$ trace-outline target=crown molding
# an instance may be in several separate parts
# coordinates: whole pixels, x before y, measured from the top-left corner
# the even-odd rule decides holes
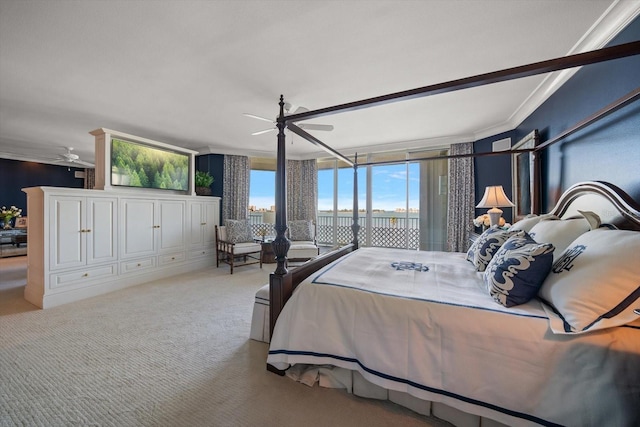
[[[569,55],[596,50],[604,47],[640,14],[640,2],[625,0],[616,0],[609,7],[584,35],[566,54]],[[506,126],[512,129],[516,128],[577,72],[581,67],[549,73],[543,80],[515,111],[508,119],[506,123],[495,126],[501,129]],[[479,132],[488,137],[484,131]]]

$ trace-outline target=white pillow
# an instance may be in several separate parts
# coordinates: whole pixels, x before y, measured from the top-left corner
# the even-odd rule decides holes
[[[633,311],[640,308],[640,232],[600,228],[583,234],[577,238],[553,265],[538,294],[552,308],[544,306],[550,318],[550,326],[553,332],[559,334],[574,334],[623,325],[639,318]]]
[[[554,263],[566,248],[578,237],[591,229],[590,224],[584,217],[567,219],[546,219],[542,220],[532,227],[528,234],[538,243],[551,243],[555,247],[554,256]]]
[[[518,221],[509,228],[511,230],[522,230],[528,233],[532,227],[544,219],[560,219],[553,214],[547,214],[538,216],[534,214],[532,214]]]

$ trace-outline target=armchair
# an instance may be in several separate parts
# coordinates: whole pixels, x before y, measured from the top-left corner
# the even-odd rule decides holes
[[[314,258],[319,255],[319,248],[316,243],[316,235],[315,222],[308,220],[296,220],[288,222],[288,232],[291,245],[288,252],[288,260],[296,262],[301,261],[307,261]]]
[[[262,245],[252,240],[239,241],[228,235],[226,226],[215,226],[216,248],[216,266],[219,267],[220,262],[230,265],[230,274],[233,274],[234,267],[238,267],[253,264],[259,263],[262,269]]]

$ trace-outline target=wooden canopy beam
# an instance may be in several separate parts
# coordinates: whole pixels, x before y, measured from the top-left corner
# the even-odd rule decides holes
[[[374,106],[434,95],[500,82],[562,70],[631,56],[640,54],[640,41],[636,41],[602,49],[566,56],[502,70],[473,76],[418,88],[375,97],[296,114],[289,115],[285,119],[287,124],[312,119],[343,112],[354,111]]]

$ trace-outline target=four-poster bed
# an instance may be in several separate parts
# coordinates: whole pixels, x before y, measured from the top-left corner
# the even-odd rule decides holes
[[[377,258],[384,264],[403,261],[432,270],[443,287],[441,291],[451,290],[445,275],[439,273],[445,266],[466,276],[467,291],[477,295],[478,275],[462,254],[424,253],[405,260],[397,251],[385,250],[393,257],[383,260],[381,252],[370,249],[358,251],[357,188],[354,188],[353,242],[337,251],[326,254],[290,272],[286,268],[286,254],[290,244],[284,236],[286,229],[286,186],[284,128],[288,129],[353,166],[356,175],[358,165],[295,125],[297,121],[401,100],[447,92],[639,54],[640,41],[627,44],[412,90],[284,117],[282,96],[280,102],[276,186],[276,238],[273,245],[278,268],[270,275],[270,327],[272,340],[267,369],[282,374],[289,365],[298,363],[329,364],[357,372],[368,381],[391,391],[404,392],[419,399],[442,402],[469,412],[511,424],[529,423],[551,425],[569,423],[567,411],[589,424],[605,419],[603,413],[588,406],[602,404],[606,412],[614,410],[621,426],[638,422],[638,416],[628,409],[640,403],[640,392],[636,389],[640,376],[640,321],[577,338],[552,334],[548,329],[550,315],[537,300],[515,309],[487,308],[490,301],[448,300],[407,290],[399,295],[379,288],[367,289],[367,281],[378,275],[377,269],[359,283],[357,271],[344,265],[351,259],[367,265]],[[384,347],[384,340],[376,347],[358,347],[356,337],[341,328],[337,319],[346,314],[351,326],[360,321],[351,316],[355,310],[364,315],[372,329],[367,332],[370,341],[378,334],[389,340],[381,331],[396,331],[397,324],[377,322],[389,313],[430,313],[427,317],[440,334],[435,343],[426,341],[425,354],[408,352],[397,354]],[[562,197],[551,213],[566,219],[582,210],[594,211],[606,222],[624,230],[640,231],[640,209],[631,199],[613,185],[595,183],[586,183],[571,188]],[[610,348],[605,367],[614,371],[604,373],[594,395],[583,401],[568,401],[566,411],[555,404],[571,386],[571,375],[579,376],[579,369],[568,367],[576,348],[599,347]],[[505,366],[491,371],[491,353],[496,345],[517,342],[523,333],[520,327],[533,332],[536,338],[524,339],[543,349],[537,353],[546,368],[546,358],[557,353],[567,357],[547,368],[554,373],[571,372],[558,382],[546,377],[528,378],[522,383],[531,384],[532,389],[522,388],[524,394],[515,393],[519,383],[513,383],[513,361],[518,360],[525,365],[536,362],[521,357],[531,350],[524,343],[513,353],[508,351],[496,359]],[[441,345],[452,331],[461,330],[459,318],[475,325],[491,325],[490,334],[484,335],[477,330],[445,350]],[[564,133],[573,132],[637,99],[640,93],[637,89]],[[530,392],[548,401],[537,406],[514,401],[514,396],[525,397]],[[339,341],[340,334],[346,334],[356,348],[341,347],[345,353],[324,344]],[[590,368],[604,357],[601,352],[587,351],[583,361]],[[619,396],[598,400],[598,393],[622,386]],[[394,371],[396,359],[418,357],[414,363]],[[392,365],[376,365],[379,361],[369,355],[386,353]],[[507,379],[494,382],[482,375],[466,382],[476,371]],[[367,303],[349,299],[357,292],[366,294],[371,301]],[[504,324],[515,324],[503,337],[498,332]],[[536,152],[548,146],[547,142],[521,152]],[[469,342],[475,342],[478,358],[469,352]],[[411,301],[412,307],[394,306],[400,300]],[[491,342],[474,341],[473,336],[491,337]],[[287,317],[273,330],[283,309]],[[426,356],[430,348],[439,353],[434,359]],[[304,279],[291,304],[284,306]],[[299,329],[301,323],[309,323],[314,329]],[[355,285],[338,277],[356,278]],[[469,307],[483,313],[469,316]],[[420,368],[427,362],[434,364],[432,369]],[[479,358],[485,364],[475,365],[471,362]],[[401,321],[413,325],[414,319]],[[409,334],[411,343],[416,335]]]

